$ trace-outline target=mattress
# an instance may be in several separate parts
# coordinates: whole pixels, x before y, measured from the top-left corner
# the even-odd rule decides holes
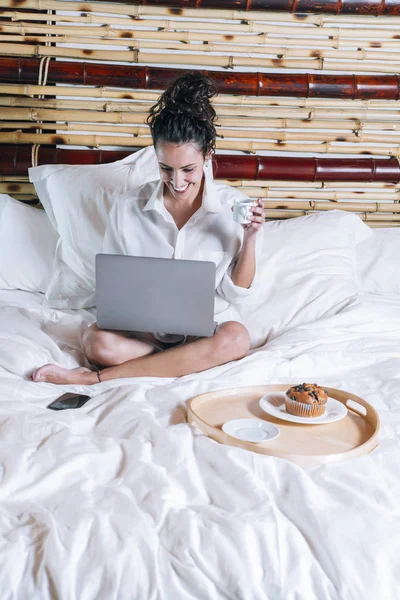
[[[128,378],[86,386],[34,383],[27,378],[35,368],[51,361],[68,368],[87,364],[79,341],[82,328],[95,318],[89,310],[55,310],[43,306],[41,294],[5,291],[0,292],[0,588],[6,600],[73,600],[207,600],[214,599],[279,600],[325,600],[396,599],[400,582],[400,529],[398,523],[400,492],[400,297],[364,293],[353,298],[339,314],[292,329],[242,359],[200,373],[179,378]],[[376,407],[382,421],[378,447],[371,453],[357,459],[305,469],[283,460],[216,443],[186,421],[187,400],[198,394],[230,387],[279,383],[298,383],[309,380],[353,392]],[[68,390],[93,396],[82,409],[56,412],[45,409],[47,404]]]

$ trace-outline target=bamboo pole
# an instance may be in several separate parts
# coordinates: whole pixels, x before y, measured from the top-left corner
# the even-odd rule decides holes
[[[327,36],[326,40],[313,34],[309,38],[289,37],[273,37],[266,33],[260,33],[256,35],[236,35],[197,33],[189,31],[175,32],[164,32],[127,30],[118,35],[116,30],[113,36],[104,34],[102,26],[96,36],[92,28],[88,28],[92,35],[83,36],[83,27],[79,27],[80,38],[75,37],[77,27],[67,28],[59,27],[60,32],[50,31],[44,35],[29,33],[14,35],[7,34],[0,36],[0,41],[28,43],[42,43],[49,42],[48,36],[51,36],[51,43],[64,44],[128,46],[133,46],[139,49],[165,47],[166,49],[183,50],[186,44],[186,49],[201,50],[205,52],[252,53],[261,54],[283,54],[285,49],[294,46],[303,46],[308,49],[312,48],[316,50],[323,48],[338,50],[332,57],[340,56],[339,51],[356,47],[359,53],[353,56],[358,59],[360,54],[372,49],[371,58],[380,54],[382,50],[398,51],[400,45],[396,39],[396,30],[386,31],[383,37],[388,39],[379,39],[378,33],[365,39],[355,35],[354,38],[346,38]],[[148,38],[153,41],[147,43]],[[25,27],[25,30],[34,29]],[[227,43],[226,38],[231,42]]]
[[[269,209],[265,210],[265,214],[266,220],[279,220],[283,219],[294,218],[304,216],[313,212],[312,210],[294,210],[290,211],[282,210]]]
[[[378,109],[390,110],[399,106],[396,98],[384,100],[379,99],[380,97],[366,99],[338,98],[335,94],[334,88],[332,91],[332,97],[307,97],[303,98],[295,97],[286,97],[284,93],[278,97],[272,97],[268,98],[267,96],[259,97],[250,96],[220,95],[213,99],[213,104],[218,105],[230,104],[244,106],[255,106],[272,107],[276,109],[289,106],[296,108],[307,108],[311,111],[320,108],[326,109],[339,108],[344,111],[356,108],[368,109],[368,111],[372,112]],[[296,74],[289,74],[293,79]]]
[[[378,22],[375,17],[359,15],[354,16],[341,14],[333,16],[318,14],[304,13],[300,15],[273,11],[267,13],[246,13],[238,11],[221,11],[213,9],[212,15],[215,20],[221,19],[235,21],[236,23],[224,23],[224,30],[227,31],[227,27],[237,30],[252,32],[260,30],[266,21],[289,23],[298,26],[300,20],[302,26],[306,23],[321,29],[330,24],[336,25],[342,25],[346,27],[365,25],[372,30],[378,27],[398,27],[400,23],[400,18],[395,16],[386,17],[380,16]],[[140,7],[133,7],[133,11],[127,7],[122,7],[118,4],[104,3],[99,9],[100,15],[93,14],[87,10],[95,5],[85,4],[79,8],[85,8],[87,12],[78,14],[80,23],[97,24],[132,24],[132,16],[136,25],[140,26],[147,21],[151,20],[155,27],[170,27],[176,29],[181,25],[183,29],[188,29],[187,23],[183,22],[183,18],[194,19],[201,24],[205,21],[208,25],[208,30],[220,28],[220,24],[211,20],[209,10],[197,9],[180,9],[178,19],[171,21],[171,10],[154,7],[152,14],[148,14]],[[57,13],[45,15],[38,13],[19,12],[15,10],[11,11],[3,11],[2,16],[15,22],[27,20],[32,21],[54,21],[76,22],[77,17],[60,14],[60,11],[66,12],[73,11],[71,2],[61,3],[57,0],[57,7],[53,9]],[[109,12],[126,16],[115,17],[102,15]],[[166,20],[162,21],[156,20],[154,16],[167,16]]]
[[[316,141],[324,143],[329,142],[337,142],[363,144],[369,142],[374,142],[383,144],[394,143],[400,144],[400,134],[390,133],[384,141],[382,141],[382,133],[370,134],[364,131],[351,134],[320,132],[311,132],[304,128],[302,132],[292,132],[289,128],[284,131],[272,130],[246,130],[217,127],[217,135],[226,140],[246,139],[252,141],[269,139],[281,142],[292,141],[299,141],[303,142]],[[69,123],[40,123],[40,130],[52,130],[57,129],[57,135],[64,135],[70,131],[88,132],[95,131],[100,135],[104,133],[117,133],[121,135],[128,134],[126,139],[121,137],[121,142],[124,146],[127,138],[131,144],[131,136],[150,136],[149,126],[135,127],[110,126],[84,123],[79,124]],[[38,125],[33,123],[0,121],[0,129],[28,129],[35,130]]]
[[[282,53],[284,48],[291,45],[320,48],[320,47],[339,48],[338,40],[329,38],[325,40],[317,39],[282,38],[278,39],[263,35],[263,43],[259,36],[220,36],[209,34],[184,32],[180,33],[165,33],[150,31],[127,31],[124,37],[120,36],[112,38],[108,35],[95,36],[92,29],[92,36],[84,36],[79,26],[79,37],[75,28],[72,33],[61,33],[52,32],[45,34],[0,34],[0,41],[5,42],[34,43],[46,43],[51,36],[51,43],[65,44],[121,46],[138,48],[175,50],[188,49],[200,50],[206,52],[247,52],[267,54],[272,53]],[[345,47],[360,45],[359,39],[346,43]],[[213,42],[205,39],[213,37],[222,37]],[[398,42],[391,45],[398,50]],[[223,37],[231,38],[229,44]],[[255,38],[249,41],[248,37]],[[364,40],[369,44],[369,40]]]
[[[382,221],[380,222],[368,222],[367,225],[371,228],[373,229],[378,228],[384,228],[397,227],[399,226],[398,223],[389,221]]]
[[[364,60],[355,65],[351,62],[346,62],[329,59],[329,62],[319,54],[313,58],[292,59],[280,58],[262,58],[242,56],[218,56],[207,54],[203,56],[199,54],[181,52],[173,53],[143,52],[139,50],[94,50],[53,46],[49,47],[40,45],[4,43],[0,45],[0,52],[4,55],[10,56],[61,57],[96,60],[107,61],[124,61],[132,63],[157,64],[187,64],[189,58],[189,64],[201,66],[215,66],[233,69],[237,67],[278,67],[287,69],[300,68],[319,70],[334,70],[353,71],[395,73],[400,70],[400,62],[369,64]]]
[[[380,129],[380,133],[371,133],[365,123],[352,124],[347,121],[310,121],[306,123],[300,120],[271,119],[264,123],[254,120],[221,118],[217,126],[217,135],[226,138],[264,139],[270,137],[283,140],[300,139],[296,136],[305,136],[303,140],[312,139],[319,140],[323,139],[334,141],[339,137],[344,141],[349,141],[349,135],[352,141],[373,141],[382,142],[382,133],[400,130],[400,124],[374,123],[372,129]],[[39,122],[42,130],[75,131],[95,131],[99,133],[111,132],[141,135],[137,128],[131,125],[142,125],[146,127],[144,118],[131,115],[125,120],[125,124],[121,124],[115,115],[106,115],[114,125],[102,122],[102,118],[95,120],[79,115],[77,121],[70,116],[74,111],[62,111],[49,123],[43,123],[44,119],[39,118],[40,111],[28,111],[35,117],[21,121],[7,121],[4,108],[0,113],[0,129],[34,129]],[[335,130],[336,134],[318,133],[309,134],[309,130]],[[391,134],[386,141],[395,141],[399,138]],[[238,126],[252,128],[247,130],[237,129]],[[68,119],[64,121],[63,115],[69,115]],[[276,131],[277,127],[285,131]],[[47,114],[51,111],[42,111]],[[269,128],[268,132],[265,127]],[[132,124],[128,124],[129,120]]]
[[[12,22],[21,22],[25,24],[28,22],[41,22],[76,23],[91,25],[120,25],[124,27],[129,27],[133,25],[137,28],[144,27],[171,30],[187,30],[192,29],[200,31],[221,31],[221,23],[217,21],[213,21],[209,18],[204,18],[204,20],[186,21],[168,18],[160,20],[153,19],[146,19],[145,15],[141,18],[133,19],[128,15],[118,17],[106,15],[80,13],[79,16],[60,14],[58,10],[55,15],[45,15],[42,13],[30,13],[14,11],[2,11],[2,17],[11,19]],[[225,22],[223,28],[225,32],[247,33],[260,32],[265,28],[263,24],[241,20],[235,22]],[[391,26],[395,25],[395,21],[391,20]],[[214,19],[219,18],[214,15]]]
[[[225,9],[234,9],[247,12],[254,11],[267,11],[277,9],[287,12],[317,12],[339,14],[343,12],[346,14],[350,13],[355,14],[367,14],[375,16],[380,16],[381,14],[397,16],[400,12],[400,2],[395,0],[391,2],[383,0],[383,2],[369,3],[361,3],[354,0],[338,0],[334,2],[331,0],[324,2],[313,0],[300,0],[296,2],[292,0],[213,0],[212,4],[207,0],[156,0],[157,7],[162,6],[169,7],[170,10],[178,12],[183,9],[175,7],[189,7],[198,10],[202,8]],[[145,10],[154,10],[153,4],[155,0],[127,0],[131,3],[145,7]],[[125,0],[119,0],[123,3]]]
[[[0,182],[12,183],[17,182],[29,182],[29,178],[28,176],[16,175],[15,176],[11,175],[0,175]]]
[[[400,214],[400,205],[392,204],[387,205],[379,203],[366,203],[360,204],[348,202],[341,202],[339,205],[327,202],[316,202],[312,201],[308,202],[284,202],[264,201],[264,208],[267,210],[299,210],[322,211],[336,210],[338,209],[353,212],[366,212],[372,214],[377,213],[384,213],[383,215],[379,214],[379,219],[385,218],[387,212],[389,215],[396,214]]]
[[[399,107],[395,101],[369,100],[330,100],[326,98],[318,99],[282,98],[274,99],[238,96],[220,95],[213,99],[213,103],[220,115],[226,105],[231,105],[243,107],[252,107],[245,116],[249,118],[254,112],[254,107],[261,106],[265,111],[268,106],[271,111],[270,115],[275,117],[274,113],[290,107],[290,112],[284,117],[288,119],[300,117],[300,114],[292,115],[299,109],[306,108],[308,112],[301,113],[311,120],[315,117],[317,109],[322,109],[326,116],[326,109],[330,109],[330,115],[334,107],[340,108],[341,114],[346,119],[347,111],[362,108],[361,112],[353,112],[347,118],[358,119],[370,117],[371,121],[377,117],[383,119],[385,115],[390,122],[395,116],[388,112]],[[108,90],[104,88],[57,86],[57,94],[60,98],[77,97],[95,99],[101,97],[104,101],[115,99],[134,100],[141,103],[145,113],[159,99],[159,93],[134,91],[127,93],[123,91]],[[5,95],[34,97],[38,95],[46,96],[54,96],[55,86],[48,86],[12,84],[0,84],[0,94]],[[105,106],[96,102],[95,106]],[[382,113],[376,111],[383,108]],[[86,106],[90,107],[92,101]]]
[[[214,176],[219,179],[248,180],[264,180],[284,181],[284,186],[290,185],[294,182],[323,182],[326,186],[330,181],[339,186],[341,181],[350,187],[363,182],[369,186],[378,181],[382,187],[391,183],[398,183],[400,179],[400,165],[396,158],[385,159],[363,158],[332,158],[265,156],[256,155],[252,156],[217,154],[213,159]],[[38,152],[38,164],[101,164],[120,160],[131,154],[131,151],[97,150],[80,150],[41,146]],[[26,175],[27,168],[31,167],[32,147],[25,145],[8,146],[0,144],[0,172],[4,175]]]
[[[209,53],[228,53],[235,56],[248,53],[252,54],[273,55],[279,58],[286,57],[305,58],[309,57],[320,58],[345,59],[374,61],[379,60],[400,61],[400,51],[398,42],[393,42],[389,48],[389,52],[385,52],[380,42],[376,48],[369,40],[366,47],[359,47],[355,50],[343,50],[338,48],[336,44],[329,40],[306,40],[294,39],[289,43],[285,40],[279,40],[280,43],[272,38],[266,38],[264,43],[253,44],[249,45],[246,39],[237,39],[236,43],[218,42],[209,42],[189,40],[187,35],[183,35],[181,40],[176,42],[163,40],[161,35],[153,32],[147,32],[152,34],[151,41],[140,39],[139,35],[129,36],[136,39],[108,39],[67,35],[51,35],[51,44],[76,44],[87,47],[93,45],[97,48],[104,46],[124,47],[133,50],[139,50],[148,49],[156,51],[189,51]],[[39,43],[46,43],[50,41],[48,35],[0,35],[0,42]],[[342,46],[347,47],[361,44],[358,40]],[[199,33],[199,38],[204,37]],[[297,47],[291,48],[291,44]],[[306,46],[300,49],[298,46]]]
[[[375,222],[380,224],[376,226],[387,226],[382,223],[392,223],[393,226],[400,226],[400,215],[380,214],[373,214],[361,212],[356,212],[361,219],[369,224]],[[293,210],[289,211],[270,209],[265,210],[266,220],[279,220],[289,218],[294,218],[311,214],[314,210]]]
[[[138,136],[145,135],[149,135],[149,127],[142,127],[124,126],[114,125],[104,125],[85,123],[74,123],[57,121],[53,123],[43,123],[41,120],[34,123],[30,122],[18,122],[2,121],[0,112],[0,129],[6,129],[30,131],[35,131],[39,126],[42,131],[52,131],[57,130],[57,134],[64,135],[65,132],[91,132],[93,131],[99,134],[103,134],[114,133]]]
[[[156,103],[160,95],[159,92],[140,91],[129,89],[129,94],[123,90],[118,90],[102,87],[87,87],[71,86],[60,84],[57,87],[57,94],[63,97],[69,96],[78,97],[102,98],[113,99],[113,98],[126,99],[128,95],[130,100],[138,100],[146,104],[150,107],[152,104]],[[0,84],[0,94],[20,95],[32,97],[39,95],[45,96],[47,95],[54,96],[55,89],[53,85],[9,84]],[[0,60],[0,70],[1,68],[1,58]],[[218,100],[215,97],[214,101]]]
[[[285,204],[292,199],[298,202],[303,200],[316,201],[314,200],[327,201],[337,203],[345,202],[349,204],[365,203],[366,201],[373,200],[374,206],[378,200],[384,200],[389,204],[382,204],[382,206],[392,206],[392,203],[400,202],[400,194],[398,190],[394,193],[367,192],[363,193],[356,192],[347,192],[333,191],[327,192],[320,190],[302,192],[297,190],[284,191],[268,188],[260,188],[257,186],[240,186],[240,189],[247,195],[254,197],[280,199],[286,200]]]
[[[16,111],[23,109],[32,109],[30,119],[37,119],[48,110],[56,110],[60,115],[62,111],[84,111],[81,118],[88,121],[105,122],[117,122],[124,123],[144,121],[148,113],[148,105],[144,107],[138,103],[92,101],[58,100],[42,100],[8,97],[0,96],[0,106],[4,107],[1,111],[11,111],[11,107]],[[223,105],[217,109],[218,121],[224,117],[244,118],[251,119],[254,126],[263,127],[269,126],[261,120],[275,118],[278,113],[281,118],[289,120],[291,116],[302,120],[304,126],[312,120],[323,120],[327,113],[325,108],[315,109],[296,109],[298,110],[280,108],[280,106],[265,109],[257,107],[247,108]],[[374,124],[374,119],[382,120],[384,126],[395,130],[400,117],[400,109],[391,111],[360,109],[349,113],[345,110],[329,110],[332,121],[345,119],[354,121],[354,129],[360,129],[370,125],[369,120]],[[116,114],[108,118],[108,114]],[[8,112],[8,114],[21,114]]]
[[[241,43],[230,44],[224,43],[192,43],[183,41],[175,42],[167,42],[163,40],[153,39],[149,41],[137,39],[133,40],[122,39],[108,40],[87,38],[63,35],[51,36],[51,43],[59,44],[75,44],[87,46],[94,45],[96,49],[102,46],[109,46],[129,48],[129,52],[136,50],[141,51],[145,49],[156,51],[185,51],[185,57],[188,52],[207,53],[227,53],[238,58],[245,54],[253,54],[272,55],[279,59],[296,58],[306,59],[310,57],[318,59],[349,59],[359,61],[390,61],[400,63],[400,48],[398,42],[390,52],[383,52],[382,48],[374,49],[359,48],[355,50],[322,49],[318,39],[315,43],[316,49],[310,49],[310,41],[306,48],[279,46],[266,42],[262,46],[256,45],[245,45]],[[45,36],[0,35],[0,42],[43,43],[49,42],[49,38]],[[296,39],[296,45],[300,45],[300,41]]]
[[[61,125],[68,126],[72,123],[92,123],[99,128],[104,129],[103,123],[119,123],[118,128],[123,131],[122,125],[127,124],[144,125],[147,113],[103,113],[92,115],[72,110],[49,110],[37,108],[15,108],[5,107],[0,109],[0,120],[5,122],[9,119],[20,119],[20,121],[12,124],[9,120],[10,126],[15,128],[24,127],[23,122],[32,123],[40,121],[50,121]],[[352,119],[331,121],[322,119],[305,120],[301,119],[278,119],[268,118],[265,123],[259,119],[242,118],[218,117],[218,126],[235,127],[259,128],[272,127],[292,129],[342,129],[350,132],[359,129],[364,131],[380,129],[396,131],[400,125],[395,122],[382,122],[378,121],[364,122]]]
[[[28,205],[37,207],[41,207],[43,208],[39,201],[38,197],[36,195],[28,194],[18,194],[10,193],[9,195],[13,198],[20,201],[24,204],[28,204]]]
[[[183,53],[169,54],[142,52],[136,49],[130,50],[103,50],[72,48],[68,48],[56,46],[47,47],[29,44],[23,45],[3,42],[0,46],[0,53],[6,56],[62,57],[106,61],[121,61],[140,64],[185,64],[189,58],[189,64],[202,66],[207,65],[228,68],[252,66],[265,67],[276,67],[278,60],[280,67],[293,68],[299,67],[300,63],[296,60],[292,61],[266,58],[230,57],[208,55],[204,56],[191,53]],[[319,68],[320,59],[314,58],[301,61],[302,68]]]
[[[245,0],[212,0],[211,4],[209,0],[176,0],[162,2],[158,0],[121,0],[116,4],[109,4],[101,2],[86,3],[78,2],[63,2],[59,0],[24,0],[24,9],[77,11],[96,12],[110,12],[116,14],[128,14],[135,17],[139,17],[145,14],[150,16],[164,14],[177,14],[182,16],[199,17],[206,17],[210,15],[210,5],[212,9],[213,18],[231,19],[244,19],[255,20],[268,18],[278,10],[283,12],[314,13],[332,13],[336,16],[343,12],[347,15],[360,13],[373,16],[388,15],[398,16],[400,12],[400,5],[399,0],[386,1],[373,3],[361,3],[356,0],[339,0],[324,3],[320,1],[303,0],[298,2],[289,1]],[[15,7],[15,0],[4,0],[3,7]]]
[[[388,204],[372,202],[355,203],[349,202],[340,202],[339,206],[333,203],[320,201],[311,201],[307,202],[297,201],[288,202],[264,201],[264,208],[271,214],[272,211],[284,211],[303,210],[313,212],[321,212],[339,209],[350,212],[358,212],[369,213],[368,220],[381,220],[390,216],[394,216],[396,220],[400,219],[400,204]],[[7,193],[12,194],[16,198],[32,200],[38,200],[33,184],[19,185],[6,185],[0,184],[0,193]]]
[[[228,39],[230,43],[235,43],[259,46],[272,45],[282,46],[291,45],[304,45],[308,47],[312,45],[339,48],[361,43],[366,44],[370,47],[382,48],[389,47],[398,48],[399,42],[393,39],[397,31],[396,27],[390,30],[384,29],[366,29],[322,28],[309,27],[304,31],[295,27],[287,28],[279,33],[281,37],[277,37],[276,27],[266,23],[263,32],[254,33],[239,32],[228,35],[224,33],[210,33],[206,23],[201,24],[197,21],[188,23],[186,28],[182,28],[182,24],[176,23],[182,31],[171,31],[171,27],[178,29],[171,23],[166,31],[163,27],[156,29],[150,20],[147,24],[152,30],[120,28],[113,27],[108,24],[104,26],[79,27],[80,39],[89,38],[108,41],[117,40],[128,42],[132,39],[143,40],[177,41],[185,43],[200,42],[213,42],[226,44]],[[7,34],[18,34],[22,37],[28,37],[33,35],[76,36],[77,32],[76,26],[23,23],[18,24],[12,23],[2,23],[2,29]],[[201,32],[192,30],[201,25],[205,28]],[[305,38],[298,38],[299,33],[304,34]],[[326,35],[326,40],[320,37]]]
[[[319,141],[323,143],[330,142],[350,143],[360,145],[367,143],[386,144],[400,144],[400,134],[388,132],[386,137],[382,140],[382,133],[368,133],[361,131],[351,134],[343,134],[340,132],[328,133],[330,132],[316,132],[305,129],[301,132],[293,132],[288,129],[281,131],[269,129],[268,131],[264,130],[256,130],[252,129],[247,131],[235,129],[231,129],[219,127],[217,130],[217,135],[225,139],[239,139],[254,140],[257,144],[259,140],[263,140],[268,139],[283,142],[298,141],[302,142]],[[137,135],[146,134],[143,130]]]
[[[46,145],[59,144],[98,148],[102,146],[141,147],[152,145],[152,140],[150,135],[141,137],[131,136],[80,135],[60,134],[56,133],[52,134],[30,133],[24,133],[20,131],[12,132],[0,132],[0,144],[39,144]]]
[[[344,202],[348,203],[355,199],[364,206],[370,205],[367,201],[371,200],[374,206],[378,200],[383,200],[387,203],[399,203],[400,185],[393,183],[369,182],[367,188],[361,189],[359,184],[356,189],[349,189],[345,192],[339,190],[350,187],[351,183],[338,181],[332,182],[310,182],[272,181],[247,181],[218,179],[218,181],[227,185],[238,188],[247,195],[253,197],[263,197],[263,191],[266,187],[269,191],[268,197],[277,199],[278,204],[282,203],[282,198],[286,200],[291,199],[297,203],[309,198],[315,203],[315,199],[323,201],[327,199],[331,202]],[[29,178],[21,176],[0,176],[0,181],[9,184],[17,182],[29,182]],[[324,193],[323,189],[333,190],[328,198]],[[370,191],[379,188],[378,192]],[[292,188],[290,192],[285,188]],[[381,202],[380,207],[386,204]]]
[[[399,184],[389,182],[381,183],[370,181],[368,184],[368,189],[379,188],[382,192],[386,190],[396,189],[400,189]],[[341,189],[345,188],[349,188],[349,184],[344,182],[338,182],[332,183],[327,181],[323,182],[323,183],[323,187],[327,189],[341,188]],[[364,188],[358,184],[357,190],[361,190]]]
[[[390,214],[382,216],[381,214],[366,213],[365,216],[365,221],[371,222],[376,221],[381,221],[383,217],[386,220],[394,222],[398,222],[398,225],[400,225],[400,215],[398,214]]]
[[[12,183],[0,183],[0,194],[6,194],[17,193],[24,195],[31,195],[35,193],[34,185],[30,183],[14,182]]]
[[[248,96],[261,96],[257,98],[251,98],[251,102],[274,102],[273,96],[289,96],[301,97],[296,102],[324,101],[328,98],[352,99],[357,103],[372,100],[377,103],[381,99],[392,101],[400,99],[400,75],[333,75],[305,73],[243,73],[202,70],[205,74],[212,78],[218,89],[220,95],[215,100],[218,104],[223,94],[229,94],[230,102],[245,102]],[[114,65],[82,62],[74,63],[61,60],[50,60],[47,78],[48,83],[104,86],[109,86],[133,89],[158,90],[164,89],[179,75],[186,71],[182,68],[163,68],[146,66]],[[7,81],[19,81],[25,83],[34,83],[38,82],[39,60],[35,58],[11,57],[2,57],[0,61],[0,67]]]
[[[270,151],[301,152],[320,154],[344,154],[363,155],[386,156],[400,157],[400,146],[397,144],[387,145],[384,147],[378,147],[374,144],[343,144],[340,142],[329,142],[309,143],[305,142],[301,143],[279,142],[229,141],[222,140],[217,142],[216,146],[218,150],[240,151],[252,154],[262,151]],[[26,140],[25,143],[31,143]]]
[[[222,150],[239,151],[253,153],[260,151],[279,151],[283,149],[287,152],[300,152],[350,154],[372,154],[378,156],[389,156],[400,157],[400,145],[385,143],[385,147],[362,143],[356,144],[338,142],[322,141],[315,143],[304,141],[300,143],[292,143],[278,140],[277,142],[225,140],[217,140],[216,148]],[[24,133],[20,131],[0,132],[0,144],[57,144],[83,146],[98,148],[102,146],[143,147],[152,145],[152,137],[144,133],[139,136],[88,135],[70,134],[57,134]]]
[[[179,31],[159,30],[143,30],[114,28],[107,24],[106,26],[79,27],[80,39],[91,39],[109,41],[114,41],[145,40],[173,41],[185,43],[201,42],[226,44],[228,39],[230,43],[244,44],[254,46],[283,46],[292,45],[340,48],[354,45],[381,48],[398,48],[398,41],[392,39],[396,34],[396,29],[388,30],[357,30],[351,29],[350,33],[338,28],[326,31],[308,27],[307,37],[298,38],[300,31],[294,28],[292,32],[282,32],[279,38],[273,29],[255,34],[238,32],[231,35],[219,33],[211,33],[205,29],[201,31],[193,31],[193,24],[186,30]],[[77,26],[53,25],[23,23],[17,24],[2,23],[2,30],[8,35],[9,41],[13,41],[11,34],[18,34],[17,40],[22,39],[29,39],[34,35],[39,42],[38,35],[61,37],[77,36]],[[321,38],[321,34],[326,36],[326,40]]]
[[[370,203],[365,202],[363,203],[341,202],[339,206],[328,202],[318,201],[300,202],[286,202],[264,201],[264,208],[268,210],[304,210],[316,212],[324,212],[338,209],[350,212],[379,213],[376,219],[381,220],[387,216],[386,213],[391,214],[395,214],[400,213],[400,205],[396,204]],[[38,198],[33,185],[18,188],[17,186],[8,186],[0,184],[0,193],[7,193],[16,198],[33,200]]]
[[[392,202],[397,202],[400,194],[400,186],[394,183],[368,182],[368,188],[362,188],[359,183],[353,191],[352,183],[338,181],[332,182],[315,182],[279,181],[269,180],[265,181],[259,180],[229,180],[219,179],[220,182],[233,187],[238,187],[247,194],[257,197],[265,187],[270,191],[270,197],[275,197],[280,198],[290,190],[290,199],[301,200],[309,198],[327,199],[323,190],[328,189],[334,190],[328,200],[333,201],[347,201],[351,198],[356,199],[362,197],[362,202],[370,199],[376,201],[380,199]],[[8,185],[18,183],[29,183],[29,177],[20,175],[0,175],[0,183]],[[379,187],[379,192],[371,192],[371,188],[378,189]],[[349,189],[345,192],[339,190],[344,187]],[[34,188],[31,189],[32,193],[34,193]]]
[[[249,53],[266,55],[270,54],[277,55],[288,53],[287,44],[283,45],[281,40],[281,44],[266,42],[262,45],[249,45],[246,40],[239,40],[234,44],[197,41],[187,41],[183,39],[176,41],[166,41],[152,31],[151,41],[140,39],[138,35],[129,37],[136,39],[108,39],[89,37],[80,37],[69,35],[51,35],[51,44],[76,44],[87,47],[92,45],[98,48],[102,46],[124,47],[125,48],[142,50],[144,49],[168,51],[172,50],[181,51],[179,50],[211,53],[219,52],[235,54]],[[35,43],[44,43],[49,42],[49,37],[40,35],[0,35],[0,42]],[[332,46],[331,42],[324,43],[319,40],[314,41],[314,45],[310,40],[302,40],[306,48],[298,54],[293,48],[294,56],[308,56],[310,46],[314,46],[316,50],[323,46]],[[360,54],[369,52],[365,49],[360,49],[356,52],[346,52],[338,50],[331,57],[350,58],[369,58]],[[371,58],[382,55],[382,61],[388,57],[381,50],[371,52]],[[293,44],[300,45],[300,40],[294,40]],[[394,44],[395,49],[398,49],[398,45]]]
[[[392,194],[392,190],[400,191],[400,186],[395,183],[370,181],[366,184],[367,188],[358,183],[355,189],[354,187],[355,183],[343,181],[336,181],[332,182],[328,181],[287,181],[283,182],[278,180],[271,179],[267,180],[257,179],[259,180],[252,180],[232,179],[228,180],[220,179],[221,183],[224,183],[233,187],[257,187],[261,188],[268,187],[269,189],[286,190],[293,188],[297,191],[307,190],[311,189],[317,191],[325,188],[335,190],[338,188],[342,189],[345,188],[351,192],[354,188],[356,192],[370,190],[373,188],[379,188],[382,193]]]

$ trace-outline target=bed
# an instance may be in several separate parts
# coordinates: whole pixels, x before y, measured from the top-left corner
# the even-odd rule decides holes
[[[400,581],[400,410],[400,269],[399,143],[396,128],[399,93],[398,62],[394,50],[399,23],[397,5],[303,3],[299,15],[289,3],[218,1],[206,1],[82,3],[7,0],[10,9],[2,12],[0,108],[0,504],[0,599],[11,600],[397,600]],[[144,120],[148,108],[176,72],[191,64],[196,68],[211,69],[220,89],[217,109],[219,138],[213,174],[253,197],[264,197],[267,216],[256,277],[256,294],[237,309],[252,338],[251,350],[246,358],[181,378],[128,378],[83,387],[31,382],[30,373],[47,362],[67,367],[90,366],[81,345],[82,329],[97,318],[94,303],[94,255],[100,250],[108,213],[117,195],[151,179],[157,166]],[[363,457],[304,468],[292,462],[217,443],[187,421],[188,400],[210,391],[278,383],[290,385],[309,380],[361,396],[379,412],[379,446]],[[66,391],[91,395],[90,401],[78,410],[50,411],[45,407]]]
[[[247,357],[204,372],[175,379],[152,378],[122,379],[84,387],[34,383],[27,378],[33,367],[52,361],[70,368],[86,364],[80,341],[81,326],[96,318],[94,309],[56,309],[46,306],[44,293],[8,289],[0,292],[0,325],[1,529],[0,576],[3,598],[140,599],[300,599],[337,600],[367,598],[396,598],[399,584],[398,526],[400,423],[396,400],[400,392],[400,298],[395,281],[377,281],[384,270],[379,262],[387,235],[394,250],[394,229],[381,229],[375,247],[370,238],[360,241],[354,251],[360,278],[365,264],[374,279],[358,281],[359,289],[334,313],[269,334],[268,343],[252,349]],[[359,395],[377,408],[381,421],[378,447],[371,453],[357,459],[305,469],[284,460],[216,443],[186,421],[187,400],[201,393],[240,386],[298,382],[309,379]],[[45,405],[67,391],[87,393],[93,398],[79,410],[52,412]]]

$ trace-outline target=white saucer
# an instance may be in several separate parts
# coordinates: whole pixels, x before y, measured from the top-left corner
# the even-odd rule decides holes
[[[241,440],[247,441],[255,443],[270,441],[279,436],[280,432],[278,428],[273,424],[263,420],[254,418],[246,418],[242,419],[236,419],[225,422],[222,426],[222,430],[226,433]]]
[[[270,415],[279,419],[297,423],[308,424],[326,424],[338,421],[344,418],[347,414],[347,409],[345,405],[335,399],[328,397],[325,413],[320,416],[311,418],[309,417],[301,417],[288,413],[285,406],[285,392],[274,392],[265,395],[260,399],[259,404],[262,410],[263,410]]]

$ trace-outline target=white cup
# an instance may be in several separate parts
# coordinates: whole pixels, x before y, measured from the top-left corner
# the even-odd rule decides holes
[[[257,206],[257,202],[251,199],[243,199],[235,201],[233,209],[233,218],[237,223],[242,224],[246,224],[250,223],[250,218],[252,214],[251,208]]]

